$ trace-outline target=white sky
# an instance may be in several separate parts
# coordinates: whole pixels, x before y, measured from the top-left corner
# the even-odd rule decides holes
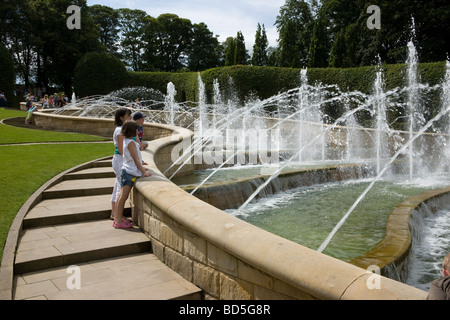
[[[166,13],[172,13],[177,15],[182,18],[187,18],[193,23],[205,23],[213,34],[220,36],[219,41],[224,42],[228,36],[236,37],[237,32],[241,31],[244,36],[247,48],[251,55],[258,22],[265,27],[270,46],[277,46],[278,33],[274,24],[280,8],[285,2],[285,0],[231,0],[224,1],[212,0],[87,0],[88,7],[97,4],[104,5],[116,9],[122,8],[137,9],[143,10],[153,17],[157,17],[161,14]]]

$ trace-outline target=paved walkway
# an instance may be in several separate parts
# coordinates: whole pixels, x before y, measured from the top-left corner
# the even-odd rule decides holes
[[[87,299],[91,300],[110,299],[147,299],[156,300],[179,299],[201,299],[201,290],[183,278],[165,265],[152,254],[150,240],[136,227],[129,229],[113,229],[110,217],[111,210],[110,197],[115,179],[110,160],[92,162],[92,167],[64,175],[64,180],[43,191],[41,201],[32,208],[23,219],[23,229],[20,235],[14,263],[14,282],[13,299]],[[131,210],[128,204],[126,211],[130,216]]]

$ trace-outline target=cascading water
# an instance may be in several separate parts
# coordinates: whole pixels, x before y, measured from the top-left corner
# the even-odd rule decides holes
[[[299,137],[298,142],[299,150],[303,148],[304,144],[304,124],[303,126],[304,118],[304,110],[309,104],[308,86],[307,69],[303,69],[301,72],[300,78],[301,84],[299,90],[298,115]],[[299,161],[302,162],[302,153],[299,153]]]
[[[417,74],[417,66],[418,60],[417,51],[412,40],[408,42],[408,58],[406,62],[408,66],[407,76],[408,86],[408,99],[407,103],[408,111],[409,140],[411,140],[415,131],[420,127],[421,121],[419,121],[421,114],[418,109],[419,101],[419,92]],[[409,149],[409,170],[410,180],[412,180],[414,175],[414,163],[415,153],[419,153],[421,151],[413,149],[415,144],[411,143]]]
[[[383,74],[380,65],[376,73],[376,78],[374,86],[374,101],[376,113],[376,144],[375,142],[377,165],[377,174],[379,174],[381,170],[382,163],[381,162],[387,155],[387,137],[389,130],[386,118],[386,100],[384,92],[384,85]]]
[[[199,96],[198,101],[198,117],[196,121],[195,129],[194,133],[197,139],[203,139],[206,135],[207,131],[209,127],[209,122],[207,116],[207,112],[208,112],[207,108],[205,91],[205,87],[201,77],[200,73],[198,73],[198,85],[199,89],[198,92]]]
[[[447,171],[450,172],[450,163],[445,164],[445,160],[450,159],[450,114],[448,114],[444,122],[444,127],[443,132],[448,135],[444,145],[446,145],[446,148],[444,148],[443,156],[444,170],[447,165]],[[445,78],[443,82],[443,87],[442,102],[443,108],[450,105],[450,61],[446,61],[446,73]]]

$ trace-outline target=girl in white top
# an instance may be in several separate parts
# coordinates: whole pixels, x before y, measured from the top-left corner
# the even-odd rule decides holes
[[[124,137],[123,146],[123,163],[121,173],[121,189],[117,200],[113,226],[115,228],[132,228],[132,222],[123,219],[123,212],[125,203],[128,198],[135,181],[140,176],[148,177],[152,175],[143,167],[141,154],[139,144],[132,139],[136,137],[139,126],[135,121],[126,121],[122,127],[122,136]]]
[[[116,180],[114,185],[114,189],[111,198],[112,210],[111,215],[111,219],[115,219],[114,218],[116,207],[116,202],[120,191],[121,171],[122,166],[123,142],[124,138],[121,133],[123,123],[131,119],[131,110],[126,108],[121,108],[116,111],[115,116],[115,122],[116,128],[113,134],[113,139],[115,147],[115,150],[112,162],[113,169],[116,176]]]

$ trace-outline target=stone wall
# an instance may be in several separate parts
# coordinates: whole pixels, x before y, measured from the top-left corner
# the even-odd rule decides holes
[[[95,135],[112,139],[113,133],[115,129],[114,119],[85,117],[73,117],[66,115],[51,114],[42,110],[39,112],[33,112],[33,119],[36,125],[48,130],[72,132]],[[144,140],[153,140],[172,135],[173,129],[166,125],[162,124],[144,123]]]

